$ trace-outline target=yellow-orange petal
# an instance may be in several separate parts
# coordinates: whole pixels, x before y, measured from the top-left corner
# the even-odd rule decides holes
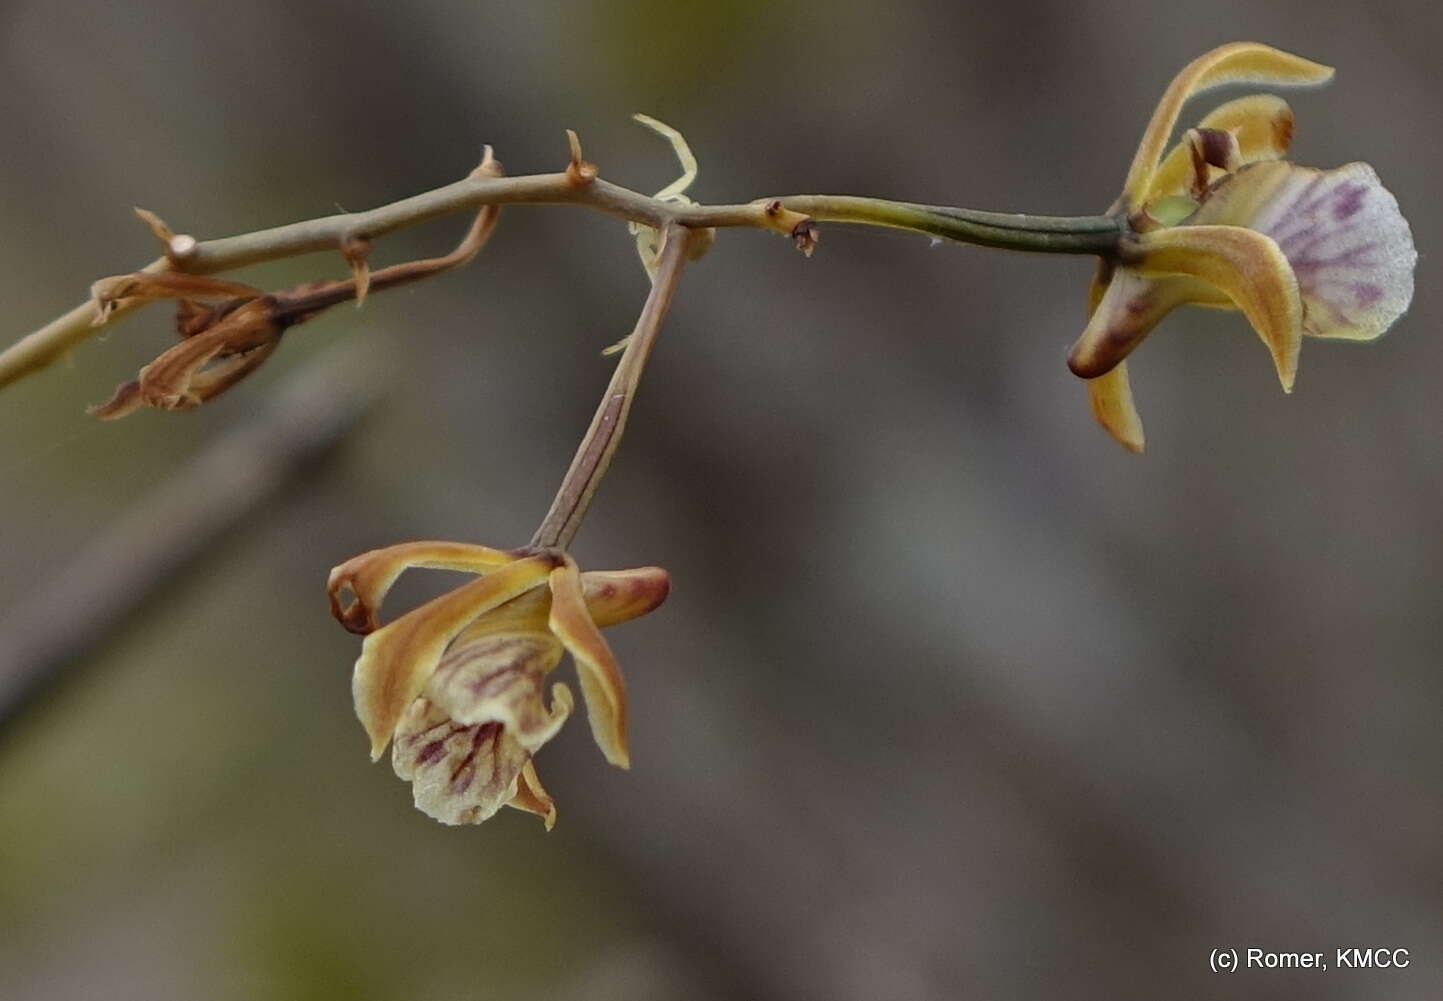
[[[613,654],[589,613],[582,591],[580,574],[574,562],[568,557],[549,574],[552,597],[550,628],[575,659],[582,690],[594,739],[610,763],[622,768],[629,768],[625,683]]]
[[[670,575],[665,569],[658,567],[646,567],[620,571],[587,571],[580,574],[581,586],[587,611],[597,627],[607,627],[634,619],[652,611],[664,602],[670,591]]]
[[[1182,106],[1194,94],[1225,84],[1246,83],[1299,86],[1324,83],[1334,75],[1332,68],[1259,43],[1239,42],[1220,46],[1195,59],[1174,78],[1155,109],[1132,161],[1124,186],[1124,198],[1130,207],[1140,207],[1146,199],[1160,157],[1174,128]]]
[[[1385,332],[1411,305],[1417,256],[1409,226],[1393,197],[1367,163],[1352,163],[1330,170],[1318,170],[1278,161],[1250,166],[1220,182],[1188,223],[1246,226],[1274,239],[1296,277],[1302,304],[1302,332],[1314,336],[1370,341]]]
[[[1097,422],[1119,443],[1132,452],[1141,454],[1145,446],[1143,426],[1135,406],[1128,378],[1126,362],[1119,364],[1103,375],[1086,382],[1092,413]]]
[[[541,584],[546,578],[554,561],[545,557],[529,557],[504,565],[402,616],[366,637],[353,671],[353,694],[356,713],[371,740],[373,760],[378,758],[387,745],[403,713],[421,693],[451,641],[472,621],[494,608]]]
[[[1272,355],[1283,390],[1290,393],[1295,377],[1301,338],[1302,307],[1296,277],[1277,243],[1265,234],[1231,225],[1185,225],[1146,233],[1125,254],[1127,264],[1145,275],[1184,275],[1201,280],[1221,291],[1243,312]]]
[[[482,573],[513,561],[513,555],[483,546],[447,541],[414,541],[381,548],[363,553],[333,568],[329,576],[327,588],[333,616],[350,631],[365,634],[379,628],[379,610],[386,595],[404,570],[415,567]],[[343,606],[340,597],[344,591],[351,591],[352,599]]]
[[[545,830],[549,832],[554,828],[557,816],[557,811],[553,800],[542,785],[537,774],[533,761],[528,761],[521,771],[515,796],[507,805],[543,818]]]
[[[1236,99],[1220,106],[1201,120],[1196,128],[1225,131],[1233,135],[1237,141],[1239,161],[1243,164],[1283,158],[1289,148],[1294,130],[1294,116],[1287,102],[1275,95],[1259,94]],[[1187,192],[1193,171],[1193,155],[1187,144],[1180,142],[1172,148],[1157,168],[1145,197],[1147,203]]]
[[[1098,307],[1111,281],[1116,265],[1108,259],[1100,258],[1089,284],[1088,299],[1088,314],[1089,318]]]
[[[1096,379],[1119,365],[1160,321],[1177,306],[1188,301],[1194,281],[1180,276],[1147,278],[1130,268],[1119,266],[1083,332],[1069,353],[1068,364],[1073,373],[1084,379]]]

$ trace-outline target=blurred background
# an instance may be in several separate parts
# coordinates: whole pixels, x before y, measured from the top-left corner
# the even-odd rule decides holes
[[[1294,94],[1297,161],[1322,167],[1366,158],[1398,196],[1421,249],[1416,306],[1380,344],[1305,344],[1297,392],[1285,398],[1259,342],[1237,315],[1191,310],[1170,318],[1132,365],[1150,453],[1129,456],[1095,427],[1063,355],[1080,328],[1091,260],[1006,254],[830,225],[811,261],[772,235],[729,231],[685,278],[618,458],[574,550],[584,567],[668,566],[676,586],[660,613],[609,633],[631,685],[633,772],[611,770],[576,721],[538,759],[561,813],[555,832],[512,810],[479,828],[447,829],[414,811],[407,786],[368,760],[348,688],[358,644],[326,615],[326,570],[363,549],[424,536],[520,545],[543,513],[612,367],[598,353],[629,330],[647,287],[623,223],[571,208],[508,209],[488,250],[469,268],[299,327],[259,375],[203,411],[98,424],[83,413],[171,341],[169,309],[146,312],[0,395],[0,651],[33,622],[37,599],[64,640],[64,676],[0,734],[0,997],[20,999],[800,999],[1065,998],[1432,999],[1443,993],[1443,418],[1437,282],[1443,14],[1436,4],[1224,0],[1208,5],[1042,2],[761,3],[624,0],[601,4],[259,0],[246,4],[6,0],[0,18],[0,289],[7,343],[83,299],[90,282],[155,256],[133,204],[205,239],[383,203],[463,177],[489,142],[513,174],[560,169],[570,126],[608,179],[651,192],[677,173],[666,145],[628,119],[643,110],[683,129],[702,164],[694,196],[714,203],[817,190],[1066,215],[1101,211],[1113,200],[1150,108],[1176,69],[1215,43],[1256,38],[1339,67],[1332,88]],[[273,424],[277,393],[365,411],[203,538],[197,560],[132,573],[93,554],[165,540],[180,512],[233,494],[192,465],[235,435]],[[1409,948],[1408,970],[1207,972],[1212,948],[1318,951]],[[376,265],[446,250],[465,227],[459,216],[380,240]],[[242,272],[267,288],[345,274],[340,257],[320,255]],[[100,576],[130,612],[112,629],[91,603],[43,596]],[[412,601],[450,583],[443,575],[408,585]],[[244,484],[266,448],[228,466]],[[1232,93],[1190,105],[1188,123]]]

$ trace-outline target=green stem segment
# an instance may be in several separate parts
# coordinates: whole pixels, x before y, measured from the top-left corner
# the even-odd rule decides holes
[[[685,226],[671,225],[664,232],[664,244],[660,252],[652,288],[603,397],[548,512],[530,543],[537,548],[568,547],[580,526],[592,498],[620,442],[639,381],[677,287],[692,235]]]
[[[1109,216],[1061,217],[989,212],[846,195],[801,195],[780,199],[786,208],[804,214],[820,222],[847,222],[909,230],[945,239],[996,248],[1049,253],[1110,255],[1115,253],[1122,233],[1120,220]]]

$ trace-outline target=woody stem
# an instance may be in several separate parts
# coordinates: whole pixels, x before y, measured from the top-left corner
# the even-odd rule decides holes
[[[365,212],[325,217],[193,245],[183,260],[157,259],[142,269],[149,273],[177,270],[200,276],[318,251],[337,250],[356,237],[374,239],[399,229],[456,212],[506,204],[572,204],[659,229],[675,225],[693,229],[720,227],[752,227],[789,232],[794,220],[783,221],[775,206],[815,219],[904,229],[946,239],[993,247],[1053,253],[1114,255],[1121,233],[1119,221],[1105,216],[1057,217],[987,212],[845,195],[800,195],[760,199],[745,204],[701,205],[653,199],[600,178],[578,184],[570,172],[509,177],[477,173],[463,180]],[[40,370],[135,309],[139,302],[121,302],[95,323],[92,302],[75,307],[0,352],[0,387]]]
[[[620,442],[641,375],[676,290],[693,231],[682,225],[672,224],[663,230],[663,242],[652,287],[599,406],[545,517],[531,541],[531,546],[567,548],[573,539]]]

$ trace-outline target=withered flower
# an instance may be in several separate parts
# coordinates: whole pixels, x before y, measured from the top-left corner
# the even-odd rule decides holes
[[[521,549],[507,552],[471,544],[427,541],[400,544],[362,554],[333,569],[328,584],[332,613],[349,630],[367,636],[352,676],[355,710],[371,741],[373,761],[392,743],[392,764],[398,776],[412,782],[416,807],[446,824],[479,824],[507,805],[542,816],[549,830],[555,820],[555,806],[538,779],[532,757],[557,731],[574,706],[566,684],[553,684],[548,706],[543,683],[567,651],[574,657],[594,739],[612,765],[629,768],[625,688],[618,665],[599,629],[641,616],[660,605],[669,591],[669,575],[660,568],[581,573],[570,556],[556,550]],[[411,566],[477,573],[475,579],[381,626],[378,613],[384,597],[399,576]]]
[[[119,419],[142,407],[170,410],[189,410],[223,393],[261,365],[278,347],[282,331],[305,317],[286,317],[277,298],[243,284],[188,274],[143,272],[99,280],[91,290],[99,322],[122,300],[149,300],[171,298],[179,300],[176,324],[181,341],[142,368],[137,379],[121,384],[109,401],[91,408],[88,413],[103,420]]]
[[[104,322],[118,305],[167,300],[178,301],[176,325],[180,341],[141,369],[137,379],[121,384],[108,402],[89,409],[90,414],[105,420],[121,418],[144,406],[164,410],[190,410],[214,398],[253,372],[277,349],[283,333],[340,303],[364,300],[369,292],[396,287],[466,264],[485,246],[498,218],[499,206],[481,207],[463,240],[448,254],[435,258],[406,262],[372,272],[367,265],[371,242],[359,234],[349,234],[337,246],[353,275],[349,280],[308,282],[270,294],[245,284],[175,271],[144,271],[101,279],[91,286],[96,325]],[[178,237],[152,212],[136,210],[160,241],[173,266],[184,263],[176,249],[194,253],[196,245],[192,237]],[[483,161],[470,176],[500,177],[504,172],[488,146]]]
[[[1104,261],[1093,284],[1089,324],[1069,355],[1069,366],[1087,382],[1095,417],[1118,441],[1136,452],[1143,448],[1143,432],[1130,391],[1124,359],[1172,308],[1192,304],[1241,310],[1269,349],[1284,390],[1292,390],[1302,335],[1367,341],[1381,335],[1410,305],[1416,254],[1408,224],[1370,166],[1356,162],[1326,172],[1282,162],[1293,135],[1293,116],[1285,101],[1265,94],[1224,103],[1185,135],[1166,157],[1161,156],[1184,102],[1196,93],[1227,84],[1308,85],[1330,80],[1333,69],[1257,43],[1233,43],[1200,56],[1174,79],[1154,112],[1113,212],[1126,222],[1117,260]]]

